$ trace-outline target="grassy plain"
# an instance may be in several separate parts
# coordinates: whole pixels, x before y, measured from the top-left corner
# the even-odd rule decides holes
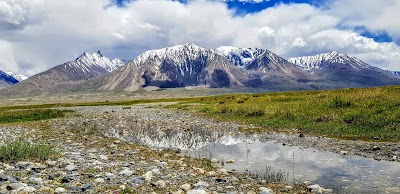
[[[263,94],[237,94],[198,98],[185,101],[172,106],[173,107],[182,109],[193,110],[204,113],[204,115],[225,121],[237,121],[249,124],[253,124],[258,127],[276,130],[295,129],[302,133],[332,137],[344,139],[354,139],[390,141],[396,142],[400,141],[400,86],[393,86],[391,87],[347,89],[327,91],[312,91],[269,93]]]
[[[68,112],[47,108],[82,106],[110,106],[114,105],[125,106],[137,104],[157,102],[179,102],[169,107],[196,111],[206,116],[225,121],[232,121],[255,125],[261,129],[276,130],[290,130],[294,129],[300,133],[346,139],[378,140],[396,142],[400,141],[400,86],[392,86],[388,87],[347,89],[324,91],[312,91],[282,92],[258,94],[231,94],[203,97],[151,99],[144,99],[109,101],[69,103],[62,103],[31,105],[11,106],[0,107],[0,123],[40,120],[61,117]]]

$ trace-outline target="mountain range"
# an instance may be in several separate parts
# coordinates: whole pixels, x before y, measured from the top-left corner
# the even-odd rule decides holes
[[[313,89],[328,89],[348,87],[364,87],[390,85],[396,85],[400,84],[399,72],[394,72],[380,69],[372,66],[354,57],[336,51],[319,55],[285,59],[265,49],[257,48],[240,48],[225,46],[214,49],[207,49],[191,44],[185,44],[156,50],[147,51],[128,62],[118,59],[111,60],[103,56],[100,52],[94,53],[84,53],[75,60],[60,65],[1,90],[0,93],[21,95],[36,95],[49,92],[71,91],[135,91],[145,87],[164,88],[171,88],[193,86],[203,86],[215,88],[227,87],[234,88],[245,88],[249,87],[275,91]]]

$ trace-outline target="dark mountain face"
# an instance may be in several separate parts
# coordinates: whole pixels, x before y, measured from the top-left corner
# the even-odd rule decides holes
[[[60,65],[41,73],[35,75],[13,86],[8,88],[2,92],[11,94],[26,95],[35,95],[48,92],[62,91],[67,90],[71,88],[77,84],[103,75],[109,73],[109,71],[113,69],[115,64],[108,59],[109,58],[104,57],[99,53],[84,53],[74,61],[68,62],[64,64]]]
[[[19,81],[10,75],[0,70],[0,88],[4,88],[14,84],[18,83]]]

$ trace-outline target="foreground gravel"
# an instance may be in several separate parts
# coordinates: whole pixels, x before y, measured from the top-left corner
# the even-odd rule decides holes
[[[163,113],[155,114],[162,109],[150,109],[143,106],[135,106],[130,109],[125,109],[121,107],[86,107],[74,108],[80,115],[74,115],[68,118],[26,124],[0,125],[1,141],[22,137],[36,143],[42,143],[51,145],[60,152],[60,157],[45,161],[22,161],[15,163],[0,162],[0,193],[189,193],[193,194],[212,193],[309,193],[309,191],[319,192],[326,191],[316,185],[290,185],[271,183],[243,174],[239,174],[233,170],[213,167],[211,162],[206,159],[198,159],[181,156],[178,151],[152,148],[125,141],[121,138],[114,138],[119,135],[124,136],[120,131],[109,133],[103,131],[111,126],[117,129],[127,129],[127,123],[132,126],[139,125],[134,123],[141,122],[140,126],[158,127],[158,125],[146,125],[150,123],[160,123],[161,120],[168,121],[169,125],[164,125],[166,129],[170,127],[185,129],[194,127],[194,125],[186,125],[181,121],[193,121],[193,116],[176,115],[171,118],[164,117]],[[239,126],[235,124],[214,122],[211,127],[218,126],[222,128]],[[196,122],[201,126],[207,123]],[[131,118],[125,121],[120,118]]]

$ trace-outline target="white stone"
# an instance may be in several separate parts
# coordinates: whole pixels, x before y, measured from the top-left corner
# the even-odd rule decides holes
[[[37,190],[33,187],[29,186],[25,187],[23,187],[18,191],[21,191],[31,193],[35,192]]]
[[[179,188],[184,191],[189,191],[191,189],[191,185],[188,183],[181,185]]]
[[[189,194],[207,194],[207,193],[204,189],[200,189],[198,190],[190,190],[186,193]]]
[[[106,181],[102,178],[96,178],[94,181],[97,183],[103,183]]]
[[[108,160],[108,157],[105,155],[100,155],[99,158],[103,160]]]
[[[55,189],[55,193],[65,193],[66,191],[66,189],[59,187]]]
[[[133,175],[133,171],[131,171],[131,170],[127,168],[119,172],[120,175],[129,176]]]
[[[213,163],[219,163],[219,160],[215,158],[212,158],[211,161]]]
[[[220,169],[218,169],[217,172],[219,174],[227,174],[227,170],[222,168]]]
[[[156,174],[160,174],[160,170],[158,169],[152,169],[152,173],[158,175]]]
[[[105,173],[106,178],[107,178],[111,179],[116,177],[117,176],[112,173]]]
[[[156,183],[157,186],[161,188],[165,188],[166,186],[166,185],[165,181],[161,180],[158,180]]]
[[[260,194],[273,194],[273,191],[270,189],[265,187],[261,187],[259,188]]]
[[[340,154],[344,155],[348,155],[348,151],[340,151]]]
[[[149,172],[146,172],[143,176],[147,182],[150,182],[152,178],[153,174],[152,171],[147,171]]]
[[[68,165],[64,168],[68,171],[73,171],[77,169],[77,166],[75,165]]]

